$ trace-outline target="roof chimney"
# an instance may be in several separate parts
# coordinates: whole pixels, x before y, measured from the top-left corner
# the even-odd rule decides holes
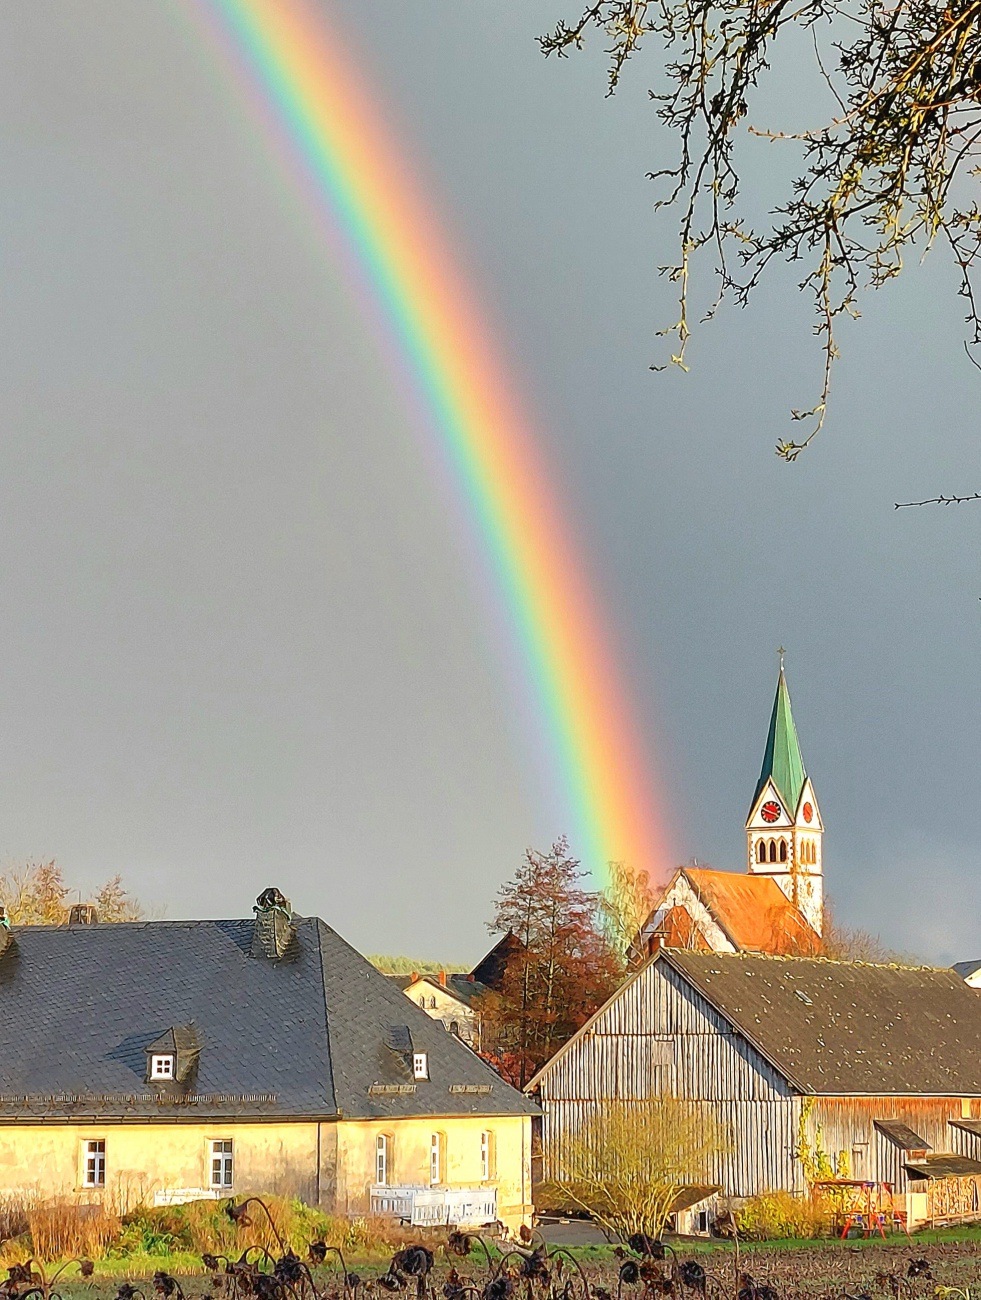
[[[292,921],[292,913],[289,901],[277,888],[269,887],[260,894],[254,907],[255,921],[250,956],[276,960],[284,957],[295,939],[296,931]]]
[[[83,925],[93,925],[98,923],[98,913],[96,907],[91,904],[76,903],[69,908],[68,926]]]
[[[446,987],[447,981],[447,972],[442,968],[438,973],[438,981],[441,986]]]
[[[417,971],[412,971],[410,977],[410,983],[415,984],[419,979],[419,975]]]

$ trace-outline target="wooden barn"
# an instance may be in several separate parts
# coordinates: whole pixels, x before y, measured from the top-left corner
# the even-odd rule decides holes
[[[897,1209],[912,1223],[981,1217],[981,996],[949,970],[838,962],[821,959],[663,950],[656,952],[530,1082],[542,1106],[542,1176],[561,1177],[564,1147],[590,1114],[614,1102],[638,1102],[663,1093],[691,1100],[710,1111],[728,1134],[728,1149],[719,1154],[713,1180],[729,1202],[771,1190],[807,1191],[807,1165],[822,1164],[839,1178],[888,1186]]]

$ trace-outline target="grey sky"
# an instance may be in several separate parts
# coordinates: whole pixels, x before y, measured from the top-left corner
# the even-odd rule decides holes
[[[492,895],[529,843],[543,845],[564,829],[541,800],[511,693],[487,644],[487,616],[437,483],[341,280],[171,0],[69,0],[0,0],[0,663],[0,857],[54,856],[83,887],[119,870],[136,892],[171,915],[241,914],[268,882],[363,946],[466,961],[482,951]],[[395,5],[389,0],[333,0],[336,12],[424,176],[534,407],[559,487],[603,589],[675,823],[677,856],[743,869],[742,823],[757,773],[782,641],[804,754],[827,823],[826,872],[840,915],[936,960],[978,956],[981,859],[977,829],[981,510],[893,511],[894,500],[979,487],[978,373],[965,362],[952,274],[939,254],[868,303],[861,327],[847,330],[829,427],[797,466],[780,464],[771,450],[818,379],[808,306],[781,272],[746,312],[729,311],[694,338],[691,374],[649,372],[673,306],[656,269],[672,252],[644,175],[664,156],[648,110],[642,58],[620,97],[605,101],[600,57],[544,64],[533,39],[563,11],[563,0]],[[768,145],[749,155],[750,175],[768,196],[781,160]],[[796,85],[778,85],[762,112],[793,107]]]

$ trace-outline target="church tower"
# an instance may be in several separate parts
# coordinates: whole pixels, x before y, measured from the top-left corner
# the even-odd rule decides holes
[[[793,718],[781,651],[780,668],[762,768],[746,824],[749,873],[771,876],[819,935],[822,931],[823,905],[822,822],[813,789],[805,770]]]

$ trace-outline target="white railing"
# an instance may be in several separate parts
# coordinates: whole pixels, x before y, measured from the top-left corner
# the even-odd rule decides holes
[[[443,1189],[427,1187],[402,1187],[372,1186],[370,1193],[371,1214],[398,1218],[417,1226],[475,1226],[495,1222],[497,1218],[497,1194],[494,1188],[463,1188]]]

